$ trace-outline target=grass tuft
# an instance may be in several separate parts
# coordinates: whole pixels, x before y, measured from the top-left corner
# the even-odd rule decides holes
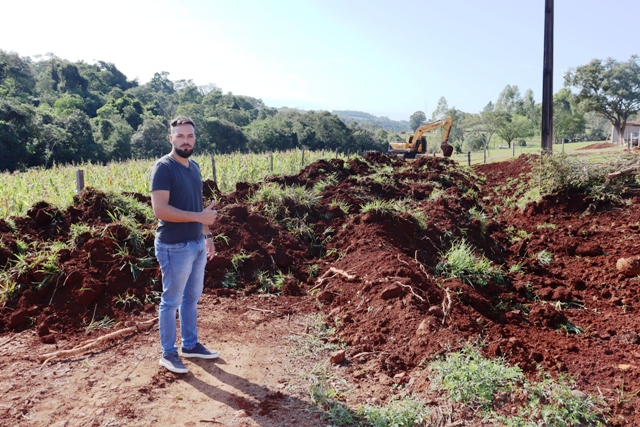
[[[504,282],[504,278],[503,273],[500,268],[493,265],[490,260],[483,256],[476,256],[472,246],[463,239],[454,242],[449,250],[441,255],[442,259],[436,267],[436,273],[442,276],[452,278],[457,278],[472,286],[476,285],[485,286],[491,279],[500,284]]]

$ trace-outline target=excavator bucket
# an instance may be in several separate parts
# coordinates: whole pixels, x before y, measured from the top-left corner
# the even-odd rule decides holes
[[[441,145],[441,149],[444,157],[451,157],[453,153],[454,149],[454,147],[450,145],[445,142]]]

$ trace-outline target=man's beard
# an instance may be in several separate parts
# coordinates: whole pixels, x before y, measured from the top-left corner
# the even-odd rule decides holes
[[[189,158],[193,153],[193,149],[191,149],[183,150],[176,147],[174,149],[176,154],[181,157],[185,159]]]

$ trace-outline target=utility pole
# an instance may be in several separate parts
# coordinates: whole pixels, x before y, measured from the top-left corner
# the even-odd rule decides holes
[[[542,107],[542,137],[541,146],[543,155],[551,155],[553,151],[553,143],[552,139],[553,131],[553,31],[554,9],[554,0],[545,0],[545,15],[544,38],[543,84]]]

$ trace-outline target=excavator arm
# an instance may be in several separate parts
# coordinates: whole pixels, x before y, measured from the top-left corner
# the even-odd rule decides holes
[[[424,153],[426,150],[426,143],[423,138],[423,135],[427,132],[444,126],[443,139],[442,137],[441,148],[445,157],[450,157],[453,151],[453,147],[448,144],[448,140],[451,129],[453,125],[453,117],[450,116],[445,119],[425,124],[419,127],[410,138],[408,143],[391,143],[390,153],[401,154],[406,158],[414,158],[419,153]]]

